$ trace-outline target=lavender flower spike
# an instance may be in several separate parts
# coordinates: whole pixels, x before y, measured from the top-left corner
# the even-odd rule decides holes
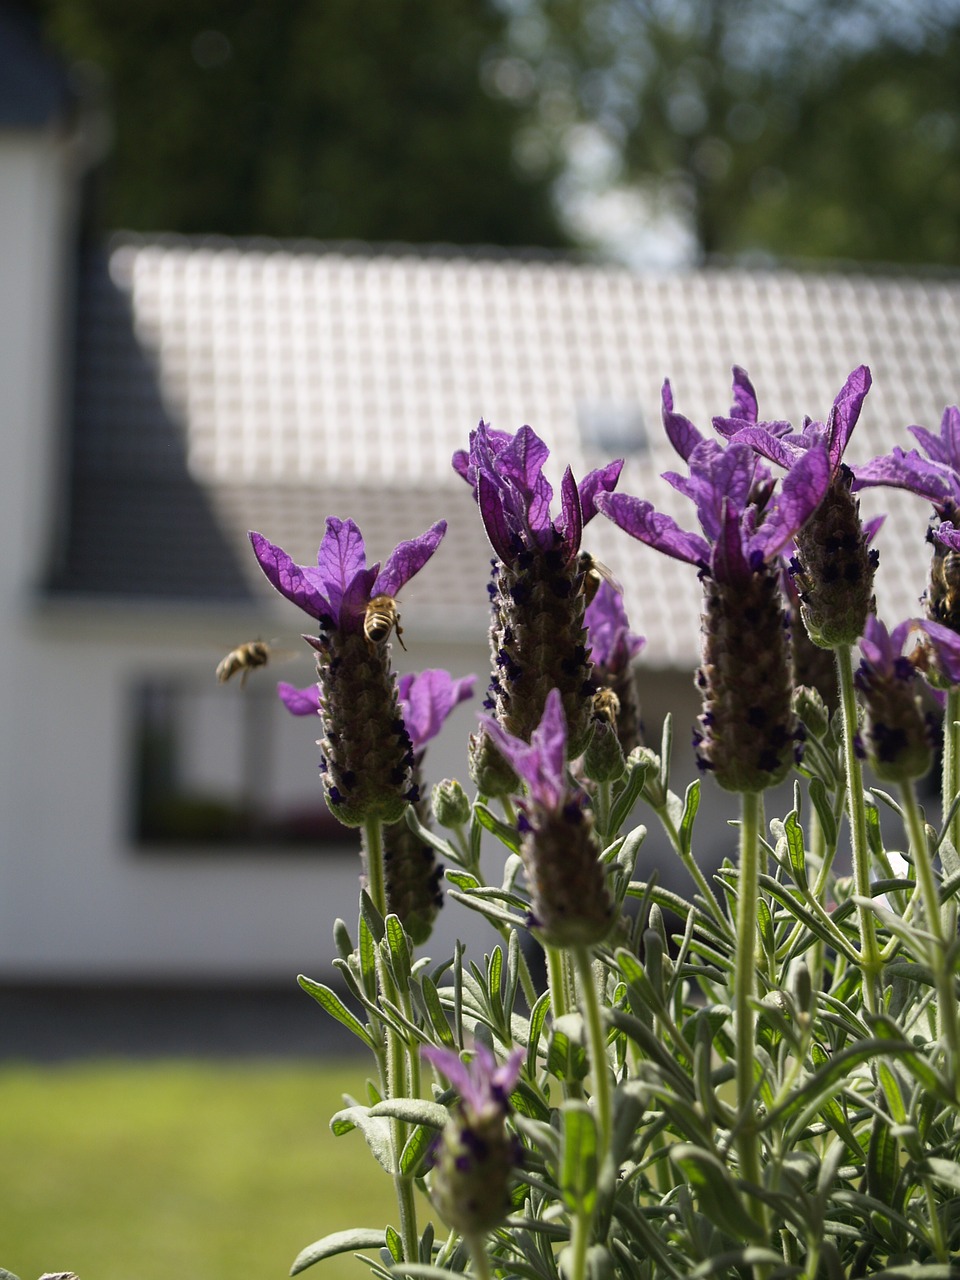
[[[595,515],[598,495],[615,488],[623,463],[618,461],[591,472],[578,484],[568,466],[562,478],[559,516],[551,517],[552,488],[542,471],[550,450],[528,425],[513,434],[494,431],[482,422],[470,437],[470,449],[454,454],[453,467],[472,487],[493,552],[492,613],[490,637],[493,671],[487,704],[505,730],[528,741],[542,714],[549,690],[559,688],[575,753],[583,750],[590,733],[590,699],[593,692],[583,622],[585,569],[579,557],[583,529]],[[475,782],[486,794],[506,793],[511,784],[509,775],[489,761],[486,740],[481,736],[473,750]]]
[[[791,471],[812,449],[826,447],[830,469],[830,484],[824,499],[797,535],[796,555],[790,562],[800,597],[800,613],[809,636],[818,646],[829,649],[854,643],[862,632],[873,606],[873,581],[879,554],[868,546],[869,536],[860,521],[858,500],[851,495],[853,473],[842,460],[871,384],[870,372],[864,365],[853,371],[836,397],[825,424],[806,419],[800,433],[783,421],[758,423],[748,418],[716,418],[713,425],[733,442],[749,444],[762,456]]]
[[[702,533],[688,532],[645,500],[617,493],[598,495],[598,508],[628,533],[672,557],[698,566],[704,586],[703,661],[698,677],[704,708],[694,740],[700,767],[712,770],[721,786],[734,791],[760,791],[781,781],[791,764],[797,728],[793,710],[788,638],[777,578],[776,560],[822,501],[831,480],[830,461],[825,443],[819,440],[796,459],[776,492],[750,446],[734,441],[725,446],[702,436],[688,447],[688,476],[670,474],[666,478],[695,503]],[[663,420],[672,440],[679,436],[669,383],[663,391]],[[751,413],[754,399],[743,375],[735,385],[735,401]],[[684,438],[694,440],[692,423]]]
[[[520,849],[531,897],[531,920],[547,944],[556,946],[589,945],[605,937],[613,922],[613,906],[608,893],[591,813],[583,808],[583,795],[573,786],[567,775],[568,737],[560,692],[550,691],[542,718],[529,743],[506,732],[493,718],[480,716],[492,742],[526,785],[527,796],[520,800],[522,841]]]
[[[388,636],[376,642],[364,634],[368,607],[378,597],[393,598],[432,556],[445,532],[445,521],[436,522],[424,535],[396,546],[383,566],[367,566],[362,534],[354,521],[329,517],[315,566],[298,565],[283,550],[255,531],[249,535],[259,564],[273,587],[319,622],[318,638],[308,638],[317,655],[318,702],[324,734],[321,740],[321,774],[328,808],[345,826],[363,826],[367,821],[397,822],[408,804],[420,796],[413,777],[414,751],[399,708],[395,676],[390,665]]]
[[[504,1065],[498,1066],[492,1052],[478,1041],[472,1062],[466,1065],[454,1051],[435,1047],[424,1048],[423,1054],[437,1070],[444,1074],[461,1095],[434,1148],[430,1195],[445,1223],[473,1242],[500,1224],[510,1211],[509,1187],[523,1151],[506,1129],[505,1121],[510,1112],[508,1097],[517,1080],[525,1051],[515,1050]]]
[[[904,621],[891,632],[872,614],[860,643],[862,659],[854,680],[866,710],[863,740],[871,767],[879,779],[886,781],[903,781],[924,775],[931,766],[933,757],[931,728],[913,691],[916,667],[903,653],[904,642],[916,625],[913,620]]]

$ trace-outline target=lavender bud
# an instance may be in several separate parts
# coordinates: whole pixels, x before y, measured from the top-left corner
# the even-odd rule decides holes
[[[558,947],[593,944],[600,941],[610,932],[614,919],[614,910],[600,857],[600,848],[594,832],[592,815],[573,799],[560,810],[549,810],[532,803],[527,808],[528,828],[523,837],[520,852],[524,863],[531,899],[531,910],[539,932],[546,943]]]
[[[928,721],[912,688],[915,671],[907,658],[900,658],[893,672],[887,674],[872,670],[864,662],[854,677],[867,715],[861,735],[869,764],[878,778],[884,781],[903,781],[925,775],[933,763],[933,749]]]
[[[470,821],[471,809],[470,801],[460,783],[454,779],[445,779],[435,786],[432,793],[432,810],[434,818],[440,826],[447,828],[457,828],[466,825]]]
[[[468,747],[468,766],[471,779],[481,796],[495,797],[516,794],[521,787],[516,773],[491,740],[486,730],[480,729],[477,733],[470,735]]]
[[[583,756],[582,765],[585,776],[595,782],[610,782],[618,780],[623,775],[626,765],[625,757],[618,734],[619,699],[613,690],[605,687],[597,691],[593,700],[593,733]]]
[[[867,618],[874,608],[873,581],[877,563],[877,552],[869,550],[859,514],[859,500],[851,495],[852,472],[842,464],[831,481],[823,501],[796,536],[797,558],[794,567],[794,577],[800,596],[802,618],[810,639],[821,648],[831,649],[854,644],[863,633]]]

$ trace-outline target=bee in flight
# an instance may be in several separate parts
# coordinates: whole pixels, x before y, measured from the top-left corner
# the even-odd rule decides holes
[[[623,588],[609,568],[586,551],[581,551],[578,556],[578,566],[583,576],[581,590],[587,607],[591,604],[597,593],[602,581],[606,581],[618,594],[623,594]]]
[[[406,651],[402,638],[402,630],[396,601],[388,595],[379,595],[371,598],[366,607],[364,625],[364,634],[371,647],[384,643],[394,629],[400,646]]]
[[[239,672],[241,676],[241,687],[245,686],[246,681],[251,671],[266,666],[271,657],[272,651],[270,645],[260,640],[256,640],[241,645],[229,652],[218,664],[216,670],[216,678],[219,683],[225,683]]]

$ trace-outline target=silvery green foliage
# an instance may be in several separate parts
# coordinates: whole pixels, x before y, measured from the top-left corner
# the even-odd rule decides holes
[[[593,954],[614,1094],[609,1142],[600,1143],[584,1017],[578,1004],[556,1019],[548,992],[532,992],[524,954],[528,905],[518,870],[518,832],[481,803],[449,840],[420,828],[448,866],[449,898],[488,919],[504,940],[487,957],[419,958],[395,917],[380,918],[365,896],[356,939],[338,922],[339,969],[352,1009],[329,988],[303,980],[310,993],[378,1055],[386,1027],[418,1059],[424,1046],[460,1052],[479,1042],[503,1064],[519,1048],[524,1060],[510,1096],[510,1127],[522,1146],[509,1216],[486,1237],[485,1249],[495,1274],[554,1280],[574,1274],[571,1240],[577,1221],[590,1223],[580,1274],[629,1280],[689,1277],[949,1277],[960,1249],[960,1123],[956,1069],[940,1040],[926,925],[902,842],[883,848],[878,806],[898,811],[892,798],[876,792],[867,808],[884,999],[878,1012],[867,1012],[862,996],[856,909],[849,885],[830,869],[841,836],[844,778],[838,739],[816,698],[804,698],[809,747],[790,813],[770,822],[758,915],[758,996],[754,1062],[756,1085],[748,1116],[735,1107],[732,1029],[738,869],[727,861],[708,890],[687,900],[643,877],[643,827],[621,830],[637,796],[648,817],[662,823],[683,862],[690,856],[699,787],[694,783],[684,800],[669,790],[669,722],[660,753],[636,750],[613,794],[602,859],[620,922]],[[439,1220],[430,1207],[430,1149],[448,1121],[457,1096],[436,1077],[432,1098],[382,1098],[373,1086],[332,1118],[335,1134],[358,1130],[383,1168],[416,1182],[421,1218]],[[427,1277],[474,1270],[468,1241],[425,1227],[416,1261],[405,1260],[396,1229],[343,1231],[304,1250],[294,1271],[337,1252],[379,1247],[374,1273]],[[960,889],[960,860],[942,832],[926,832],[945,869],[938,886],[945,921]],[[762,1185],[748,1185],[738,1169],[737,1136],[744,1124],[754,1125],[760,1145]],[[486,830],[503,845],[503,880],[486,884],[479,871],[479,837]],[[379,984],[388,972],[396,998],[384,999]]]

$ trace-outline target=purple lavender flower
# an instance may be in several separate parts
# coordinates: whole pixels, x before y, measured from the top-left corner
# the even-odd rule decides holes
[[[367,568],[363,538],[354,521],[328,517],[315,568],[296,564],[284,551],[256,532],[249,534],[259,564],[273,587],[319,622],[319,637],[308,638],[317,655],[320,713],[324,731],[320,769],[327,803],[335,817],[348,826],[360,826],[369,821],[397,822],[408,804],[420,796],[413,777],[414,757],[412,744],[399,709],[395,676],[390,666],[388,637],[378,641],[365,634],[368,606],[379,598],[392,599],[433,555],[447,527],[441,520],[420,537],[398,544],[381,569],[379,562]]]
[[[872,382],[867,366],[860,366],[851,373],[832,405],[826,424],[805,419],[802,431],[796,432],[787,421],[757,423],[755,398],[748,404],[746,417],[714,418],[714,427],[734,443],[747,443],[765,458],[785,468],[789,475],[812,450],[826,447],[830,470],[830,483],[823,500],[797,535],[796,554],[789,563],[799,591],[801,616],[811,639],[820,647],[830,649],[855,642],[864,629],[867,617],[873,608],[873,580],[878,560],[877,551],[868,548],[869,537],[859,518],[859,502],[852,497],[853,472],[843,462],[843,455]]]
[[[493,563],[491,641],[493,672],[487,704],[505,730],[528,741],[542,714],[548,691],[559,688],[576,752],[581,751],[590,734],[590,701],[593,691],[583,623],[585,569],[579,557],[583,527],[595,516],[597,495],[614,488],[623,464],[620,460],[590,473],[577,485],[569,466],[562,477],[560,514],[551,518],[552,488],[542,471],[550,450],[528,425],[514,434],[492,431],[483,421],[470,436],[470,450],[454,454],[453,468],[472,486],[495,557]],[[483,734],[473,743],[472,756],[475,782],[488,795],[508,792],[512,782],[509,772],[495,767]]]
[[[875,458],[865,465],[856,468],[854,489],[879,486],[903,488],[919,495],[932,503],[938,516],[944,520],[955,520],[960,512],[960,407],[948,406],[943,412],[939,437],[921,426],[913,425],[908,428],[927,453],[926,459],[915,448],[907,452],[895,446],[890,454]]]
[[[939,437],[917,424],[908,428],[928,454],[926,458],[914,448],[907,452],[896,446],[888,455],[876,458],[856,470],[854,489],[879,486],[903,488],[927,499],[933,506],[939,526],[928,530],[926,536],[934,547],[929,586],[925,598],[927,613],[930,619],[960,633],[960,538],[955,527],[960,515],[960,407],[948,406],[943,413]]]
[[[916,666],[903,652],[904,643],[917,624],[912,619],[899,624],[891,633],[875,615],[871,615],[860,643],[862,659],[854,679],[867,713],[861,738],[869,761],[878,778],[887,781],[903,781],[926,774],[932,763],[932,735],[929,720],[922,712],[912,687],[916,676]]]
[[[960,635],[950,627],[931,619],[918,619],[913,621],[916,630],[922,632],[920,644],[910,656],[911,663],[922,673],[937,695],[942,699],[942,691],[960,686]]]
[[[568,777],[568,732],[559,690],[550,691],[542,718],[528,742],[506,731],[488,715],[479,717],[494,745],[526,786],[526,796],[520,800],[522,841],[521,849],[531,900],[531,920],[546,943],[556,946],[586,945],[600,941],[608,933],[613,921],[613,909],[599,857],[600,849],[594,833],[592,815],[583,807],[584,796]]]
[[[474,1241],[500,1224],[510,1211],[509,1187],[522,1153],[518,1143],[508,1133],[505,1122],[510,1112],[509,1095],[516,1083],[524,1056],[522,1048],[513,1051],[505,1064],[498,1066],[494,1055],[484,1044],[476,1043],[473,1061],[466,1065],[454,1051],[431,1046],[424,1049],[424,1057],[449,1079],[460,1095],[434,1149],[430,1195],[444,1222],[465,1237]]]
[[[796,460],[776,491],[748,444],[710,440],[674,410],[669,382],[663,385],[663,420],[672,442],[688,463],[689,475],[667,474],[665,478],[695,503],[702,534],[686,531],[647,501],[619,493],[598,495],[597,507],[629,534],[672,557],[698,566],[706,593],[703,620],[704,656],[698,679],[705,705],[694,740],[699,766],[713,770],[721,786],[734,791],[759,791],[782,780],[790,766],[796,734],[787,634],[776,566],[779,557],[821,502],[830,482],[830,461],[825,443],[817,440]],[[753,414],[756,397],[741,370],[734,383],[735,405]]]

